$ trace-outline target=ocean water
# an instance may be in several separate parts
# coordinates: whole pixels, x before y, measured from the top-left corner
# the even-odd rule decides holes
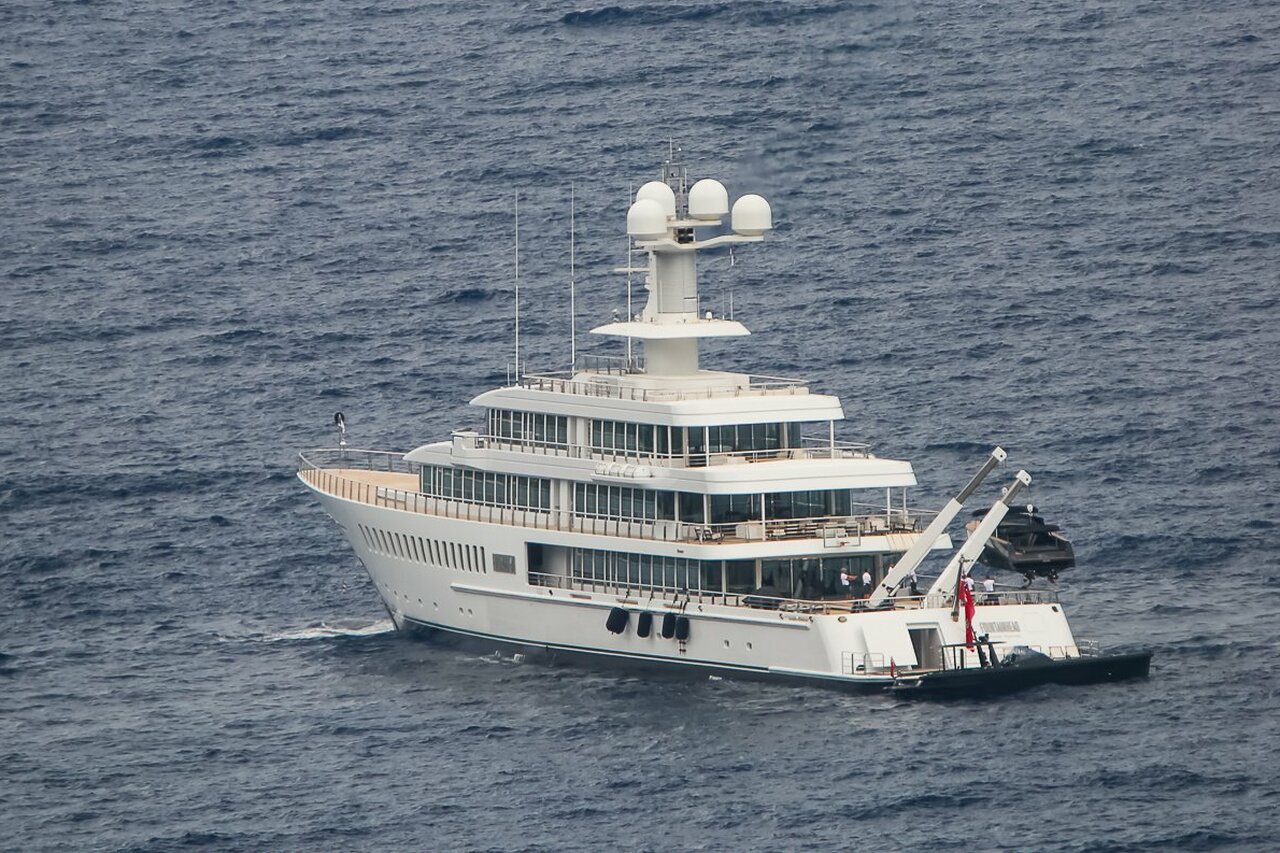
[[[257,850],[488,849],[1262,850],[1280,847],[1277,518],[1280,482],[1280,6],[1273,2],[711,2],[599,3],[7,2],[0,10],[0,847],[11,850]],[[843,436],[916,463],[918,504],[940,505],[997,441],[1037,478],[1031,495],[1076,541],[1080,563],[1059,584],[1078,636],[1157,651],[1151,680],[940,705],[726,680],[681,682],[464,654],[398,636],[338,532],[292,476],[295,451],[332,442],[331,414],[345,411],[355,446],[405,450],[477,421],[465,402],[505,379],[511,345],[512,210],[520,196],[525,354],[532,368],[568,365],[568,196],[576,193],[580,331],[625,305],[623,224],[628,188],[653,176],[672,139],[694,172],[770,198],[778,228],[765,244],[702,264],[706,307],[733,306],[754,337],[708,347],[707,364],[809,378],[847,403]]]

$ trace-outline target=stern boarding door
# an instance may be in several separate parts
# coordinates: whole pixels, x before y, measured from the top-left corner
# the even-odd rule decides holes
[[[919,668],[923,670],[937,670],[943,667],[942,637],[940,627],[936,624],[926,624],[922,625],[908,625],[908,632],[916,655]]]
[[[917,657],[913,642],[905,624],[897,619],[868,616],[861,620],[863,637],[866,651],[861,663],[866,672],[888,671],[892,665],[899,668],[917,666]]]

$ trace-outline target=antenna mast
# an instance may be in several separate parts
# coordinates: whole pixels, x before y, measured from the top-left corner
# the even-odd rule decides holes
[[[627,274],[627,322],[633,321],[634,317],[632,298],[633,240],[628,234],[627,239]],[[633,339],[628,336],[626,342],[627,366],[630,370],[633,356]],[[627,202],[629,206],[634,195],[634,182],[629,182]]]
[[[574,184],[571,180],[570,191],[570,296],[571,331],[571,362],[570,367],[571,371],[576,369],[576,316],[575,257],[576,253],[575,230],[576,201]]]
[[[520,378],[520,327],[519,256],[519,195],[518,190],[515,195],[515,282],[514,286],[515,296],[515,377],[517,384]]]

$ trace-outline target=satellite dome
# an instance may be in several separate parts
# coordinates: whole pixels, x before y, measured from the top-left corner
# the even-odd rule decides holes
[[[641,186],[636,194],[636,201],[650,199],[658,202],[663,210],[665,217],[676,217],[676,211],[675,195],[670,186],[660,181],[651,181]]]
[[[651,198],[639,198],[630,208],[627,215],[627,232],[630,236],[642,241],[662,239],[668,235],[667,216],[660,202]]]
[[[762,197],[756,194],[748,194],[739,198],[733,205],[731,223],[734,231],[744,236],[759,236],[772,229],[771,209],[769,203]]]
[[[722,218],[729,213],[728,194],[724,186],[718,181],[711,179],[703,179],[696,182],[690,189],[688,195],[688,205],[689,215],[694,219],[714,220]]]

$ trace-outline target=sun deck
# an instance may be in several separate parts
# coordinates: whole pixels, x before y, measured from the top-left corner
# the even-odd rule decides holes
[[[743,374],[714,371],[701,371],[688,376],[657,376],[648,373],[641,359],[583,355],[573,370],[530,373],[523,373],[514,384],[521,388],[565,394],[649,402],[668,402],[743,397],[806,395],[810,393],[807,379]]]

